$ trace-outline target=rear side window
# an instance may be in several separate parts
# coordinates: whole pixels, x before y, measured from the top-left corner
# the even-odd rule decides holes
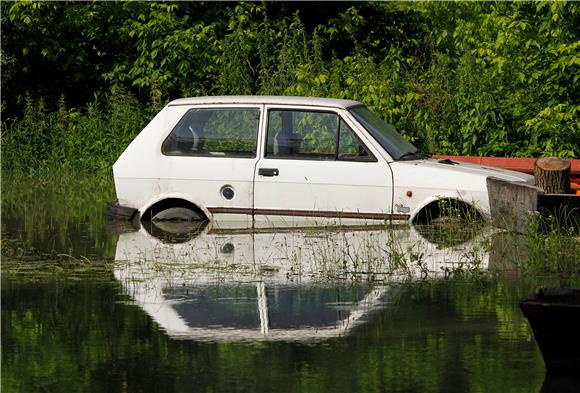
[[[162,154],[170,156],[217,156],[251,158],[256,157],[256,150],[260,110],[253,108],[221,108],[219,109],[192,109],[187,112],[171,132],[162,145]]]
[[[360,141],[349,126],[334,112],[280,110],[270,110],[268,117],[266,156],[270,158],[280,158],[316,160],[374,161],[376,160]]]

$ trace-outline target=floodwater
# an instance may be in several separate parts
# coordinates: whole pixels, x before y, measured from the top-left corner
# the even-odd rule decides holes
[[[4,175],[2,191],[2,359],[1,392],[198,392],[546,392],[575,391],[577,381],[545,378],[544,364],[528,323],[519,310],[518,300],[552,279],[517,276],[505,254],[496,252],[502,234],[489,228],[444,230],[426,227],[352,228],[285,230],[274,228],[256,231],[217,226],[146,225],[137,227],[112,225],[104,217],[104,203],[114,197],[111,182],[86,179],[39,181],[17,179]]]

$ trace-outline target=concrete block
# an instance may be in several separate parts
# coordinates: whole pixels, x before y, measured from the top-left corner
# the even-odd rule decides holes
[[[519,233],[526,233],[529,223],[530,215],[537,211],[538,205],[538,195],[545,192],[540,188],[521,183],[507,181],[491,177],[488,177],[487,183],[492,224],[497,227],[515,231]]]

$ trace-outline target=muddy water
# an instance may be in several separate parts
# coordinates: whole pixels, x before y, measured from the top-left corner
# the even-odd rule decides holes
[[[254,231],[209,225],[200,227],[142,226],[136,229],[113,227],[103,217],[104,202],[112,198],[111,182],[78,179],[26,180],[3,177],[2,203],[2,392],[72,391],[253,392],[544,392],[574,389],[573,382],[545,380],[543,361],[528,325],[518,308],[518,299],[551,279],[521,278],[499,273],[511,265],[492,251],[499,235],[489,229],[444,231],[429,227],[359,228],[295,231],[274,229]]]

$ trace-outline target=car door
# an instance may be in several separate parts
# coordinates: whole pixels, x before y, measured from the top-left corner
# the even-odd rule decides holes
[[[392,176],[389,165],[363,143],[363,138],[356,133],[351,123],[341,116],[339,109],[280,106],[266,106],[266,124],[261,158],[258,162],[254,176],[254,222],[258,227],[266,223],[282,222],[291,225],[336,225],[358,223],[370,221],[376,223],[390,219],[392,200]]]

